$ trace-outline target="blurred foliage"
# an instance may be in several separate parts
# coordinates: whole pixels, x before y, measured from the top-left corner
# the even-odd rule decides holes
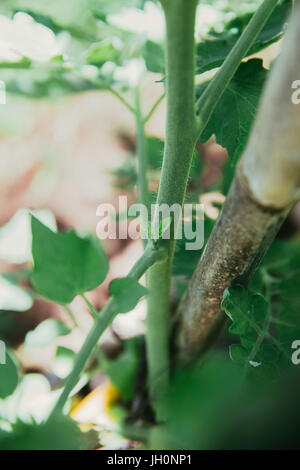
[[[111,359],[103,358],[103,366],[105,371],[112,382],[117,389],[123,399],[127,401],[133,398],[136,391],[136,387],[137,375],[140,364],[140,361],[142,341],[142,337],[138,337],[125,341],[123,344],[123,350],[119,356],[115,359]]]
[[[221,65],[253,16],[253,13],[247,12],[245,13],[237,14],[227,22],[222,25],[222,31],[218,32],[212,28],[208,33],[206,38],[197,44],[197,73],[201,73]],[[282,0],[276,7],[274,11],[247,54],[249,56],[254,54],[280,39],[283,33],[286,19],[292,4],[291,0]]]
[[[171,386],[164,405],[167,424],[156,428],[152,431],[151,448],[156,449],[238,449],[242,450],[249,449],[299,449],[299,440],[298,429],[300,422],[300,416],[298,404],[299,372],[294,369],[277,383],[260,384],[256,382],[243,382],[239,367],[229,362],[227,358],[219,354],[214,354],[202,364],[197,364],[176,373]]]
[[[76,423],[67,417],[60,417],[55,419],[50,420],[46,423],[36,423],[33,419],[30,423],[26,423],[19,420],[6,430],[0,430],[0,450],[76,450],[90,448],[96,445],[97,442],[92,434],[83,434],[79,429]]]

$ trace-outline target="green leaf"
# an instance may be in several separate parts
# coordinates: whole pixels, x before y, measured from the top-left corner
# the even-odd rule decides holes
[[[214,133],[216,136],[217,143],[226,148],[229,154],[230,158],[236,160],[244,148],[248,135],[256,113],[260,96],[267,74],[267,70],[263,68],[262,59],[253,59],[242,63],[230,84],[226,89],[215,109],[200,139],[204,144]]]
[[[228,190],[234,171],[235,165],[245,147],[258,107],[259,101],[264,83],[268,72],[263,68],[262,59],[253,59],[241,64],[241,65],[230,84],[226,89],[214,110],[206,127],[201,136],[201,142],[204,143],[215,133],[217,143],[226,148],[229,155],[228,170],[223,184]],[[204,84],[199,87],[200,94],[208,84]]]
[[[9,221],[9,222],[0,228],[0,258],[14,264],[24,263],[32,260],[31,251],[32,238],[31,229],[30,213],[28,209],[19,209]],[[56,222],[53,213],[48,210],[38,210],[30,212],[44,224],[56,232]]]
[[[204,245],[202,249],[196,251],[192,250],[187,250],[186,245],[187,239],[183,236],[181,240],[176,240],[176,244],[174,257],[174,261],[172,271],[175,286],[175,290],[176,298],[179,300],[183,294],[187,286],[187,283],[193,274],[198,262],[212,230],[214,226],[215,221],[211,220],[205,216],[204,223]],[[184,235],[184,229],[183,232]]]
[[[124,8],[142,8],[144,4],[144,0],[112,0],[114,1],[108,0],[91,0],[91,4],[93,11],[98,13],[100,15],[106,15],[114,13],[119,13]]]
[[[5,353],[5,361],[4,365],[0,360],[0,398],[3,399],[9,396],[13,393],[17,386],[18,382],[18,372],[16,364],[7,350]]]
[[[61,415],[39,424],[35,422],[25,423],[19,420],[12,425],[11,431],[3,432],[0,433],[0,449],[5,450],[78,450],[86,447],[93,442],[89,442],[89,435],[81,433],[77,424],[69,418]],[[96,445],[96,441],[92,444]]]
[[[99,78],[96,84],[95,78],[85,74],[84,69],[74,66],[56,61],[51,62],[38,64],[33,63],[31,68],[16,71],[14,70],[4,70],[0,77],[5,81],[7,93],[18,94],[31,98],[39,98],[58,99],[68,94],[88,91],[93,90],[99,90],[102,81],[105,89],[104,79]]]
[[[46,0],[6,0],[0,3],[2,3],[0,11],[7,13],[18,11],[22,11],[31,15],[39,22],[55,30],[66,30],[72,32],[73,35],[81,37],[83,35],[89,37],[96,33],[97,27],[96,20],[91,11],[91,0],[76,0],[76,2],[68,0],[60,0],[60,2],[49,2]]]
[[[246,348],[240,345],[236,344],[232,344],[229,349],[229,354],[232,361],[235,362],[242,364],[244,364],[246,361],[247,363],[249,353]]]
[[[119,55],[119,51],[114,47],[113,43],[109,40],[103,40],[105,41],[98,42],[91,45],[87,52],[86,56],[86,60],[88,64],[99,66],[103,65],[106,61],[115,61]]]
[[[138,302],[143,296],[147,294],[147,289],[140,285],[137,280],[132,278],[126,277],[113,280],[110,284],[109,289],[110,295],[113,296],[119,313],[125,313],[130,311],[134,309]]]
[[[4,68],[9,69],[25,69],[30,68],[32,62],[31,59],[28,58],[24,56],[19,59],[20,60],[14,61],[0,61],[0,69]]]
[[[72,231],[64,233],[55,233],[45,226],[34,217],[31,218],[32,233],[32,253],[34,261],[34,268],[32,276],[32,281],[35,287],[43,296],[55,302],[62,304],[70,303],[76,295],[82,294],[99,286],[104,280],[108,271],[108,261],[102,249],[100,242],[93,237],[80,238],[76,233]]]
[[[30,348],[35,347],[41,347],[46,346],[53,343],[58,337],[68,335],[72,331],[68,328],[61,322],[55,319],[47,319],[39,324],[34,330],[27,333],[25,340],[25,346]]]
[[[112,360],[104,359],[104,365],[105,371],[117,389],[124,400],[130,400],[134,395],[136,378],[140,362],[140,349],[141,343],[140,338],[134,338],[124,342],[124,350],[116,359]]]
[[[253,13],[244,13],[246,14],[237,15],[228,22],[223,25],[223,30],[220,34],[213,30],[208,33],[208,37],[197,44],[197,73],[202,73],[213,68],[221,66],[231,50],[243,32],[253,15]],[[252,55],[267,47],[274,42],[279,40],[283,34],[285,22],[292,3],[290,0],[284,0],[277,5],[271,16],[251,47],[246,56]]]
[[[151,72],[156,73],[164,74],[165,70],[165,62],[163,49],[161,45],[152,41],[148,40],[145,45],[144,52],[144,57],[146,65],[147,70]]]
[[[273,376],[276,368],[269,366],[276,366],[279,371],[281,367],[285,368],[291,366],[291,344],[297,338],[300,333],[300,319],[298,314],[299,310],[294,314],[287,310],[285,305],[281,299],[272,295],[272,284],[268,286],[268,301],[262,295],[248,291],[241,286],[230,287],[225,290],[222,303],[222,308],[230,318],[232,322],[229,328],[229,333],[240,336],[241,345],[234,344],[230,348],[230,356],[234,361],[244,365],[245,367],[261,365],[264,371],[268,372],[272,369]]]

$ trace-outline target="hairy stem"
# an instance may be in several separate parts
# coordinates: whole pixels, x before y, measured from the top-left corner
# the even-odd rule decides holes
[[[189,0],[188,6],[186,0],[162,0],[166,21],[167,36],[166,43],[166,82],[167,112],[166,135],[163,164],[157,200],[157,205],[166,204],[170,207],[174,204],[183,204],[195,141],[196,122],[194,106],[195,95],[194,90],[194,26],[197,0]],[[150,269],[147,278],[147,285],[150,292],[148,299],[147,332],[146,339],[150,397],[159,418],[158,402],[167,389],[169,377],[169,350],[170,316],[169,305],[171,269],[174,247],[174,239],[162,241],[167,250],[167,258]],[[158,212],[154,217],[159,217]]]
[[[82,347],[77,356],[73,369],[65,382],[64,387],[50,415],[50,417],[57,413],[62,412],[64,406],[69,396],[79,379],[89,358],[103,333],[118,313],[113,297],[112,296],[98,315]],[[159,260],[161,260],[165,255],[164,249],[155,249],[150,243],[142,256],[133,267],[127,276],[138,279],[145,273],[147,269]]]

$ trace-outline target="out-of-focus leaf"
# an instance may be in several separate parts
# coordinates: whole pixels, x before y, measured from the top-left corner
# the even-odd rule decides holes
[[[112,360],[105,359],[104,364],[105,371],[113,383],[124,400],[129,400],[134,396],[135,388],[135,382],[140,360],[141,343],[139,338],[134,338],[124,342],[124,350],[116,359]]]
[[[16,61],[0,61],[0,69],[11,69],[9,68],[16,69],[26,69],[30,68],[31,64],[31,60],[30,59],[26,57],[23,57]]]
[[[229,351],[230,357],[234,363],[235,362],[242,364],[246,364],[244,363],[247,362],[248,356],[249,354],[246,348],[245,348],[241,345],[236,344],[232,344],[230,347]]]
[[[33,300],[31,295],[23,288],[19,286],[15,283],[9,281],[2,276],[0,276],[0,310],[15,311],[25,311],[31,308],[33,304]]]
[[[97,78],[97,70],[90,74],[90,69],[85,67],[81,68],[77,68],[68,64],[56,62],[53,61],[45,64],[34,64],[29,68],[16,71],[7,69],[1,73],[1,79],[5,81],[7,93],[19,94],[31,98],[40,98],[57,99],[62,97],[67,94],[83,92],[93,90],[98,90],[107,86],[105,79]],[[87,66],[92,68],[94,66]]]
[[[193,367],[188,367],[176,373],[172,379],[170,388],[164,401],[165,423],[151,430],[151,449],[188,449],[217,450],[226,449],[230,450],[239,449],[260,450],[273,449],[297,449],[299,440],[297,430],[300,424],[299,401],[299,390],[300,382],[299,372],[295,366],[282,379],[266,384],[256,381],[243,383],[242,376],[239,366],[232,364],[222,356],[212,355],[200,364]]]
[[[34,261],[34,268],[32,276],[32,281],[36,289],[45,297],[55,302],[63,304],[70,303],[76,295],[82,294],[97,287],[103,282],[107,274],[108,268],[108,262],[103,250],[99,241],[93,237],[81,238],[73,231],[62,233],[55,233],[45,226],[34,217],[32,217],[32,253]]]
[[[133,8],[143,8],[145,0],[116,0],[112,1],[110,0],[91,0],[91,6],[94,12],[101,16],[105,16],[109,14],[116,13],[120,13],[125,7],[126,9]]]
[[[221,354],[216,354],[209,358],[201,364],[196,364],[192,367],[177,371],[174,376],[167,394],[162,406],[166,424],[153,430],[152,437],[153,448],[178,449],[205,449],[211,445],[211,441],[220,430],[226,426],[227,421],[222,422],[227,408],[234,403],[237,405],[237,396],[241,389],[242,379],[237,366],[232,363]]]
[[[33,420],[39,423],[45,420],[48,416],[60,391],[51,391],[50,383],[44,375],[35,373],[28,373],[23,376],[13,394],[1,402],[0,400],[0,416],[11,423],[15,422],[19,419],[27,423],[31,423]]]
[[[74,362],[76,355],[74,351],[70,349],[60,346],[58,346],[57,349],[55,358],[53,362],[52,363],[52,370],[56,376],[62,379],[66,378],[72,370]]]
[[[235,17],[225,24],[222,32],[218,33],[213,30],[210,31],[208,37],[197,44],[197,73],[202,73],[213,68],[221,66],[223,62],[243,32],[253,15],[253,13],[246,13]],[[291,0],[282,0],[275,8],[271,16],[246,55],[249,56],[260,51],[274,42],[280,39],[283,33],[285,23],[287,16],[292,4]]]
[[[51,26],[60,30],[64,29],[69,31],[76,35],[92,36],[95,34],[97,27],[96,21],[90,9],[91,4],[91,0],[77,0],[73,2],[69,0],[60,0],[60,2],[49,2],[46,0],[34,1],[36,0],[2,0],[0,11],[7,13],[12,13],[16,11],[22,11],[31,15],[38,21],[46,23],[47,26]]]
[[[88,64],[100,66],[101,65],[108,61],[115,61],[119,55],[119,51],[115,48],[112,42],[107,40],[92,44],[88,50],[86,56],[86,60]]]
[[[147,70],[154,73],[159,73],[163,74],[165,71],[165,63],[163,49],[161,45],[155,42],[148,40],[145,45],[144,52],[144,56]]]
[[[130,311],[134,309],[138,302],[143,296],[147,294],[147,289],[140,284],[133,278],[126,277],[116,279],[111,282],[109,288],[110,295],[112,295],[116,304],[116,307],[119,313],[125,313]]]
[[[1,359],[0,362],[0,399],[4,399],[12,394],[16,388],[18,383],[18,372],[16,364],[14,360],[6,349],[5,354],[5,364]],[[0,346],[1,352],[3,352],[1,347],[2,343]]]
[[[34,330],[27,333],[25,341],[25,347],[41,347],[46,346],[53,343],[58,337],[68,335],[72,331],[68,328],[61,322],[55,319],[47,319],[38,325]]]
[[[13,425],[10,432],[1,432],[0,437],[0,449],[5,450],[77,450],[86,448],[88,444],[88,436],[81,433],[76,423],[67,417],[60,416],[49,420],[45,423],[38,424],[33,421],[30,423],[25,423],[19,420]]]

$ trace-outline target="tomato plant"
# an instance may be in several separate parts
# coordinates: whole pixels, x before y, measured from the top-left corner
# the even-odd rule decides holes
[[[143,254],[128,268],[128,275],[112,279],[108,288],[109,298],[100,311],[86,293],[106,284],[110,264],[103,244],[93,234],[75,230],[58,230],[50,211],[22,210],[0,229],[0,256],[18,266],[13,273],[4,273],[0,281],[7,290],[0,307],[4,312],[17,311],[22,315],[40,298],[62,307],[68,315],[68,323],[56,318],[47,318],[28,332],[22,347],[26,349],[56,344],[56,352],[50,368],[55,380],[52,389],[45,373],[34,376],[21,370],[20,352],[7,347],[5,364],[0,365],[0,448],[94,448],[103,445],[101,432],[82,433],[75,421],[84,400],[94,393],[92,384],[99,371],[109,378],[109,387],[100,399],[107,407],[119,434],[145,448],[170,449],[292,448],[300,444],[294,436],[286,437],[299,423],[296,394],[299,383],[299,370],[292,359],[295,341],[300,340],[299,293],[299,227],[286,236],[284,230],[292,220],[291,211],[300,197],[299,108],[292,100],[295,80],[299,77],[300,8],[297,2],[282,0],[210,2],[197,0],[123,1],[90,0],[50,2],[27,0],[4,0],[0,7],[5,34],[18,36],[18,29],[23,23],[26,39],[0,51],[0,76],[9,94],[40,100],[63,101],[66,95],[91,92],[110,93],[127,111],[135,126],[134,161],[130,159],[114,173],[122,190],[136,189],[136,200],[147,210],[140,223],[148,236],[143,241]],[[208,188],[219,194],[217,203],[226,199],[216,222],[204,206],[204,248],[191,251],[185,247],[188,237],[176,237],[182,220],[172,215],[161,219],[161,206],[182,208],[185,203],[197,204],[207,189],[202,180],[206,168],[205,148],[212,139],[229,154],[219,176]],[[131,312],[145,296],[147,304],[146,335],[123,341],[117,357],[108,357],[99,342],[117,315]],[[75,351],[55,342],[78,328],[71,303],[80,297],[89,311],[93,322],[80,348]],[[15,403],[24,396],[31,379],[47,394],[47,410],[33,410],[33,422]],[[148,135],[147,126],[163,101],[166,105],[165,141]],[[149,109],[145,110],[141,91],[148,73],[155,75],[160,94]],[[5,243],[19,231],[30,243],[18,259],[17,246],[8,253]],[[263,64],[262,51],[279,43],[281,52],[269,69]],[[91,392],[76,409],[74,403],[86,395],[85,386]],[[159,185],[154,190],[153,175],[159,171]],[[156,209],[152,221],[148,214],[154,201]],[[117,213],[120,220],[129,214]],[[146,284],[140,281],[145,274]]]

